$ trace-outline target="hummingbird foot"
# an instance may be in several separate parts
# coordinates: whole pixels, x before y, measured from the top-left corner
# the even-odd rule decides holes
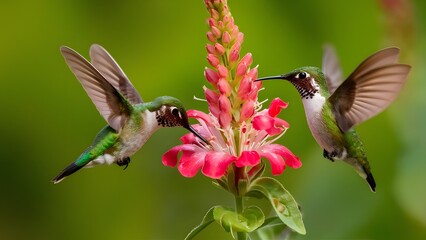
[[[334,162],[334,158],[337,156],[337,152],[334,152],[336,151],[330,153],[324,149],[323,153],[323,157],[328,159],[332,161],[333,162]]]
[[[125,157],[127,158],[124,158],[120,160],[119,160],[116,162],[118,166],[122,166],[126,165],[125,166],[123,170],[127,169],[128,166],[130,162],[130,157]]]

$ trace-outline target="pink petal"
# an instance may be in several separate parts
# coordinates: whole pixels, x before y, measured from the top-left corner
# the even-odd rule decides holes
[[[188,110],[187,112],[187,116],[190,118],[195,118],[199,121],[204,121],[207,125],[211,125],[211,119],[209,115],[201,111],[195,110]]]
[[[250,166],[254,166],[260,163],[260,157],[257,151],[243,151],[236,161],[235,165],[238,167]]]
[[[176,166],[178,160],[178,156],[179,152],[183,151],[194,152],[196,148],[195,145],[189,144],[185,144],[183,145],[179,145],[172,148],[170,150],[163,154],[162,159],[162,163],[166,166],[172,167]]]
[[[204,165],[202,169],[202,173],[207,176],[211,178],[216,179],[221,178],[225,173],[229,165],[234,161],[235,161],[235,156],[233,156],[224,152],[209,152],[206,156]]]
[[[279,98],[275,98],[271,103],[268,112],[271,117],[274,117],[278,115],[283,108],[285,109],[288,105],[287,103],[283,101]]]
[[[302,166],[302,163],[299,158],[292,153],[289,149],[284,146],[277,144],[269,144],[271,145],[266,145],[262,147],[262,151],[271,152],[281,155],[285,160],[287,166],[294,168],[298,168]]]
[[[274,175],[278,175],[282,173],[284,171],[285,167],[285,162],[283,158],[279,155],[271,152],[266,152],[262,151],[260,155],[268,159],[271,165],[272,173]]]
[[[194,134],[192,133],[188,133],[184,135],[179,139],[183,142],[181,143],[187,144],[191,144],[195,142],[196,142],[196,138]]]
[[[193,153],[188,152],[184,152],[180,160],[178,167],[179,172],[185,177],[194,177],[197,173],[199,169],[203,167],[206,154],[206,152],[200,152],[202,151]]]
[[[259,130],[264,130],[272,128],[274,126],[274,122],[273,118],[260,114],[256,114],[258,115],[253,118],[253,125],[254,129]]]
[[[278,127],[279,128],[288,128],[290,127],[288,123],[288,122],[285,121],[285,120],[278,118],[274,118],[274,126]]]

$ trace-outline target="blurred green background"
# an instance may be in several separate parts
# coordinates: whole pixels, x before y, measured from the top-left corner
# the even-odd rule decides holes
[[[203,1],[55,1],[51,0],[29,1],[4,1],[0,7],[0,46],[1,126],[0,211],[0,239],[183,239],[190,229],[199,223],[210,206],[218,204],[233,205],[233,200],[229,194],[213,187],[208,179],[200,174],[192,179],[183,178],[176,169],[164,167],[161,162],[162,153],[180,143],[179,137],[187,132],[180,128],[159,130],[133,158],[127,171],[115,166],[82,170],[57,186],[49,181],[85,149],[105,123],[79,83],[69,70],[59,52],[60,45],[70,46],[87,57],[90,44],[102,44],[117,60],[146,102],[160,95],[172,95],[182,100],[188,108],[206,110],[205,103],[193,100],[193,96],[202,97],[202,86],[207,83],[203,77],[203,69],[207,65],[205,47],[208,16]],[[426,2],[421,0],[357,1],[277,1],[230,1],[229,5],[237,24],[245,35],[242,53],[252,52],[260,76],[275,75],[305,65],[321,66],[322,44],[331,43],[336,47],[346,77],[365,57],[382,48],[395,45],[401,47],[401,62],[413,64],[413,71],[400,97],[388,110],[356,128],[364,142],[378,186],[375,194],[371,193],[366,183],[348,166],[323,159],[322,152],[308,130],[300,98],[289,84],[269,81],[260,95],[261,99],[279,97],[291,104],[281,115],[293,126],[279,142],[289,147],[305,164],[298,170],[289,169],[278,178],[302,206],[307,236],[293,236],[298,239],[426,239],[426,141],[424,137],[426,117],[426,45]],[[211,225],[197,239],[229,239],[228,235],[216,225]]]

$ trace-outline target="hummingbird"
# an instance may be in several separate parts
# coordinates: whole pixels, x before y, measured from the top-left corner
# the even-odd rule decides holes
[[[130,161],[130,157],[141,148],[154,132],[162,127],[173,127],[178,126],[186,128],[204,142],[210,144],[189,124],[187,115],[183,105],[180,100],[169,96],[163,96],[156,98],[151,102],[144,102],[130,81],[120,67],[108,52],[101,45],[93,44],[90,49],[91,63],[70,47],[62,46],[60,50],[68,66],[80,82],[97,109],[108,124],[98,133],[93,142],[77,159],[69,165],[51,181],[55,184],[82,168],[105,164],[110,165],[114,163],[118,165],[127,167]]]
[[[386,48],[375,53],[366,59],[343,81],[341,68],[334,50],[331,46],[325,46],[324,51],[322,68],[308,66],[299,68],[282,75],[260,78],[255,81],[275,79],[287,80],[295,87],[301,96],[309,128],[314,138],[323,150],[323,156],[331,161],[342,160],[351,165],[360,176],[366,180],[373,192],[375,192],[376,185],[362,142],[353,127],[369,119],[383,111],[386,107],[390,105],[400,92],[406,80],[412,66],[398,63],[400,49],[394,47]]]

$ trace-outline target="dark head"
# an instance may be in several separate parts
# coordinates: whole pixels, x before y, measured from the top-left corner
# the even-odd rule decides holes
[[[254,81],[260,81],[278,79],[287,80],[295,86],[302,98],[308,99],[313,97],[316,93],[320,92],[322,96],[327,95],[323,91],[327,89],[324,75],[320,69],[316,67],[303,67],[294,70],[288,73],[282,75],[260,78]]]
[[[203,137],[194,129],[193,129],[189,123],[186,111],[181,101],[173,97],[166,96],[162,96],[155,99],[152,103],[152,108],[155,112],[157,121],[159,126],[166,127],[183,127],[187,129],[195,135],[209,145],[209,142]]]

